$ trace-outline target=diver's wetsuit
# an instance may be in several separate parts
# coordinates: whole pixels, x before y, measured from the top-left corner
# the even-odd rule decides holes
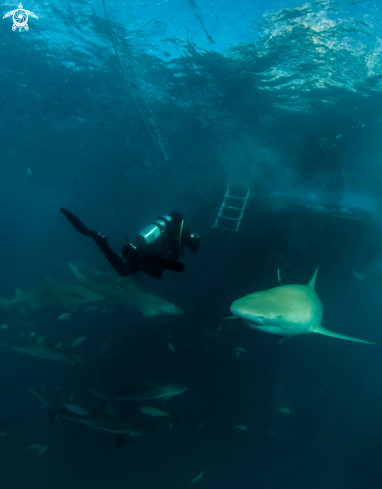
[[[103,253],[112,267],[116,270],[119,275],[125,277],[135,273],[140,270],[155,278],[161,278],[165,269],[181,272],[184,268],[184,264],[176,261],[183,252],[184,244],[194,253],[198,250],[200,239],[200,235],[191,235],[186,225],[182,216],[179,212],[174,211],[169,214],[170,219],[160,218],[165,221],[165,227],[158,238],[156,239],[143,250],[129,243],[123,246],[121,251],[124,257],[127,261],[125,263],[109,246],[107,237],[101,233],[87,228],[76,216],[66,209],[62,208],[61,210],[74,227],[82,234],[92,237]]]

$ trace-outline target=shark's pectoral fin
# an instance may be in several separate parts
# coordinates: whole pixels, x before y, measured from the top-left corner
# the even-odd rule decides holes
[[[357,342],[367,344],[378,344],[376,343],[363,340],[343,335],[327,330],[321,326],[319,325],[313,327],[313,332],[324,335],[332,337],[349,341]]]
[[[276,343],[281,344],[285,342],[286,341],[286,337],[284,336],[279,335],[275,335],[275,337],[274,338]]]

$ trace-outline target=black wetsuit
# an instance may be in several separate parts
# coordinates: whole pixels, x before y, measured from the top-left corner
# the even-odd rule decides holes
[[[184,244],[192,251],[196,252],[198,248],[200,240],[200,235],[191,235],[186,225],[182,216],[179,212],[174,211],[169,214],[171,220],[166,221],[166,226],[159,238],[154,241],[143,250],[130,244],[122,246],[121,252],[127,261],[125,262],[108,246],[108,238],[100,232],[86,228],[82,222],[73,214],[65,209],[60,209],[75,228],[82,234],[92,237],[95,241],[105,256],[112,267],[116,270],[119,275],[125,277],[135,273],[140,270],[149,275],[160,279],[165,269],[181,272],[184,268],[184,264],[176,261],[183,253]]]

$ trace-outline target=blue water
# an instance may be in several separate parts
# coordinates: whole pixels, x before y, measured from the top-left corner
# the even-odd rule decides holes
[[[24,291],[41,288],[46,276],[60,283],[77,283],[67,263],[73,262],[92,282],[119,287],[118,276],[92,240],[75,232],[60,211],[63,206],[78,215],[89,227],[104,232],[116,252],[154,219],[175,209],[183,214],[190,230],[203,236],[198,253],[185,252],[183,274],[166,271],[160,281],[138,273],[133,281],[139,289],[169,301],[185,311],[179,316],[159,315],[149,319],[136,310],[102,305],[93,310],[78,309],[68,321],[56,319],[67,310],[54,304],[35,308],[26,303],[0,310],[0,347],[0,422],[9,424],[6,436],[0,436],[1,488],[37,487],[41,489],[184,488],[203,472],[196,486],[224,489],[234,487],[272,489],[382,489],[381,348],[318,335],[302,335],[278,344],[272,336],[248,329],[236,321],[222,321],[236,298],[278,286],[278,270],[283,285],[308,283],[318,265],[316,291],[323,304],[323,326],[339,333],[381,343],[382,241],[381,191],[382,63],[382,7],[377,0],[264,1],[192,0],[64,2],[28,1],[22,6],[39,18],[28,17],[29,30],[12,29],[12,16],[1,19],[0,172],[0,230],[1,268],[0,297],[12,298],[15,286]],[[148,437],[133,437],[118,449],[115,435],[61,419],[50,424],[48,412],[30,392],[31,388],[55,405],[68,400],[85,409],[103,411],[105,403],[88,392],[88,388],[112,394],[149,384],[176,383],[189,387],[185,393],[167,400],[145,403],[175,415],[171,430],[168,418],[151,418],[139,411],[145,402],[114,402],[118,414],[152,426],[158,433]],[[213,228],[229,184],[244,184],[250,193],[238,232]],[[60,352],[82,356],[88,363],[77,366],[26,356],[5,346],[22,337],[32,342],[43,336],[52,347],[62,341]],[[1,16],[17,8],[17,2],[3,2]],[[367,278],[361,283],[352,272],[353,268]],[[48,446],[41,455],[30,445]],[[78,347],[70,346],[78,337],[86,337]],[[247,350],[238,357],[231,350],[238,347]]]

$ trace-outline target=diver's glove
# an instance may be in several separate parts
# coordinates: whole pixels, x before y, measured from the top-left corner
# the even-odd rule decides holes
[[[108,238],[101,233],[94,230],[88,229],[74,214],[67,210],[61,207],[61,211],[66,217],[76,230],[80,233],[84,235],[89,236],[96,240],[98,242],[106,242]]]
[[[191,233],[187,243],[186,244],[189,249],[193,252],[197,252],[198,251],[201,239],[201,238],[200,234],[196,233]]]

